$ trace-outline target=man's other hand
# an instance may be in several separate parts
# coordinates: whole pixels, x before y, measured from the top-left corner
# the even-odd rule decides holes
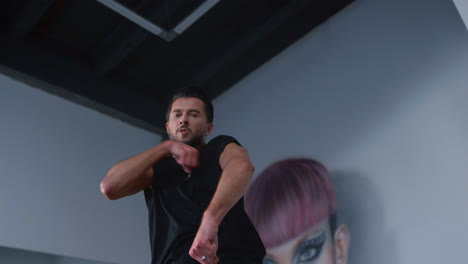
[[[218,263],[219,259],[217,256],[218,242],[218,234],[217,236],[218,229],[218,225],[212,220],[208,217],[204,217],[196,235],[196,236],[189,252],[189,255],[200,263],[205,264],[214,264]]]
[[[186,173],[191,173],[192,169],[199,166],[199,151],[195,148],[183,143],[175,141],[170,140],[167,141],[168,147],[169,152],[179,165],[181,165]]]

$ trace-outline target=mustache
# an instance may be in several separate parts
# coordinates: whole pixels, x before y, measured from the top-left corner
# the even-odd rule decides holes
[[[190,132],[192,132],[191,129],[184,125],[180,127],[177,129],[177,132],[184,128],[185,129],[186,129]]]

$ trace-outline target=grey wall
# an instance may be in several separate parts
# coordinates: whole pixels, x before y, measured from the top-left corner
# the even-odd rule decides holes
[[[468,33],[452,1],[445,0],[397,0],[393,1],[373,0],[361,0],[354,3],[257,70],[215,101],[216,116],[214,133],[235,135],[248,149],[258,173],[268,164],[280,158],[295,156],[306,156],[321,160],[331,170],[339,191],[339,215],[350,225],[352,236],[350,263],[412,264],[417,263],[464,263],[468,257],[468,233],[464,227],[468,220],[466,205],[468,198],[468,118]]]
[[[0,263],[5,264],[32,264],[30,263],[39,264],[50,264],[54,262],[54,256],[47,254],[40,253],[22,250],[3,247],[0,247]]]
[[[92,261],[81,259],[60,256],[38,252],[11,248],[4,247],[0,247],[0,263],[5,264],[107,264],[103,262]]]
[[[150,253],[147,225],[147,214],[142,194],[116,201],[107,201],[99,192],[99,183],[113,164],[159,143],[160,137],[63,99],[51,95],[0,74],[0,246],[24,249],[92,260],[116,263],[149,263]]]

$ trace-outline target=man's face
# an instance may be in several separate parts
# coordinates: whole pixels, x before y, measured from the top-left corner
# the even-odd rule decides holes
[[[185,143],[194,147],[198,147],[205,142],[205,137],[211,132],[213,125],[212,123],[208,123],[203,101],[197,98],[188,97],[190,98],[180,98],[174,101],[169,115],[169,119],[165,126],[170,139],[173,140]]]
[[[334,243],[334,238],[332,237],[327,218],[327,219],[323,221],[290,240],[276,247],[267,249],[267,254],[262,264],[342,264],[346,264],[347,260],[347,248],[350,237],[344,237],[349,240],[344,241],[335,241],[339,243]],[[338,231],[343,233],[343,230]]]

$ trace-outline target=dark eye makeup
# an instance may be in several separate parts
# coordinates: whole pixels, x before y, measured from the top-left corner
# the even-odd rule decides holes
[[[294,254],[292,264],[309,264],[314,262],[321,254],[322,249],[326,239],[326,235],[324,231],[323,231],[317,235],[307,239],[299,244]],[[271,263],[266,263],[269,264]]]
[[[314,235],[299,243],[299,244],[296,248],[291,264],[313,264],[320,256],[324,245],[326,241],[326,233],[327,232],[323,231],[318,234]],[[266,256],[263,260],[262,264],[278,264],[274,260]]]

